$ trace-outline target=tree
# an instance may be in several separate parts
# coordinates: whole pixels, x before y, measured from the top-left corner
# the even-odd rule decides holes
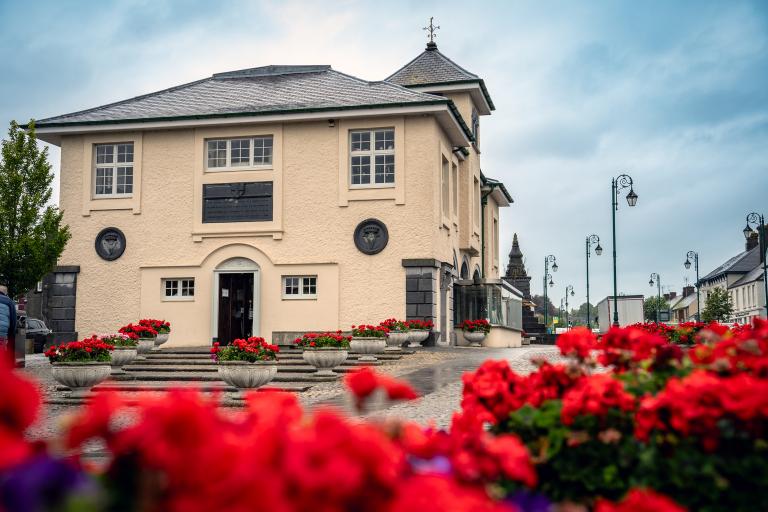
[[[534,313],[538,314],[543,316],[545,311],[544,306],[545,303],[543,295],[533,295],[532,300],[535,304]],[[550,318],[557,315],[558,310],[551,301],[549,297],[547,297],[548,310],[548,314]]]
[[[733,306],[730,296],[725,289],[716,286],[708,295],[705,302],[705,306],[701,314],[703,322],[710,322],[715,321],[722,322],[732,315],[733,311]]]
[[[47,273],[53,269],[70,236],[68,227],[62,224],[62,214],[56,206],[48,205],[52,192],[51,186],[54,176],[48,158],[47,148],[42,150],[38,147],[35,136],[34,123],[30,122],[29,130],[22,129],[16,122],[11,121],[7,140],[3,140],[0,149],[0,281],[7,285],[10,297],[17,297],[29,290]]]
[[[647,298],[644,302],[644,316],[646,320],[652,321],[656,321],[657,318],[656,314],[657,310],[660,311],[669,311],[669,305],[667,301],[662,297],[655,296]]]

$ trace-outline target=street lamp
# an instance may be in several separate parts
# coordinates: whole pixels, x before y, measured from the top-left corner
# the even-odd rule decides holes
[[[745,238],[749,239],[753,234],[754,232],[749,224],[756,224],[758,233],[759,241],[760,258],[763,264],[763,273],[765,300],[766,316],[768,319],[768,261],[767,263],[768,255],[766,252],[768,248],[768,240],[766,240],[766,234],[765,219],[763,215],[753,212],[747,215],[746,220],[747,224],[743,231]]]
[[[696,318],[697,322],[701,322],[700,305],[700,294],[699,271],[699,256],[697,252],[693,251],[688,251],[684,265],[685,269],[690,269],[691,265],[691,259],[693,259],[696,273],[696,282],[697,304],[697,313]]]
[[[589,290],[589,261],[591,256],[590,251],[592,244],[596,244],[594,251],[597,256],[602,255],[602,249],[599,237],[595,234],[586,237],[586,286],[587,308],[587,327],[591,330],[591,314]]]
[[[545,257],[545,269],[543,283],[544,305],[544,319],[545,329],[547,333],[549,332],[548,323],[548,300],[547,283],[551,287],[554,283],[550,274],[549,273],[549,264],[552,263],[552,269],[555,273],[558,268],[555,256],[551,254]]]
[[[567,285],[565,292],[565,308],[566,326],[566,330],[570,330],[569,319],[569,308],[568,301],[569,291],[571,296],[575,296],[574,290],[572,285]]]
[[[612,227],[613,249],[613,284],[614,292],[613,296],[614,300],[613,323],[614,326],[619,326],[618,312],[617,271],[616,267],[617,263],[616,250],[616,217],[615,213],[618,209],[618,195],[620,190],[629,187],[629,191],[626,197],[627,202],[630,207],[635,207],[638,197],[633,188],[633,180],[628,174],[622,174],[617,177],[612,179]]]
[[[656,323],[658,324],[660,320],[659,317],[660,313],[661,297],[661,281],[660,277],[658,273],[651,273],[650,276],[649,285],[652,287],[654,284],[654,279],[657,286],[657,294],[656,317]]]

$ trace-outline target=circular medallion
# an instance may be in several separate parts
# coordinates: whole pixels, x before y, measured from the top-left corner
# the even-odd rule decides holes
[[[111,261],[118,259],[124,253],[126,245],[126,240],[124,234],[120,229],[113,227],[109,227],[100,231],[95,240],[95,249],[98,255],[104,260]]]
[[[357,248],[362,252],[369,255],[377,254],[385,248],[388,242],[388,232],[386,226],[380,221],[376,219],[367,219],[358,224],[354,233],[354,241]]]

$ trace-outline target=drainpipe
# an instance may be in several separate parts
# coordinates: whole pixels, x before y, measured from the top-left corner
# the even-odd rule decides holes
[[[487,199],[489,195],[493,193],[493,192],[498,185],[493,183],[489,185],[488,184],[489,188],[486,193],[481,195],[481,277],[485,278],[485,246],[486,248],[485,239],[485,208],[487,204],[488,200]]]

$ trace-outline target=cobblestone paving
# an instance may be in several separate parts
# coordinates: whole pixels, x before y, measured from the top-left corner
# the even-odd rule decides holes
[[[527,373],[534,369],[530,358],[544,358],[551,361],[562,359],[556,348],[544,346],[529,346],[515,349],[490,349],[461,347],[425,349],[396,361],[388,362],[375,369],[408,381],[418,390],[422,397],[414,402],[395,404],[380,402],[369,415],[400,418],[418,422],[424,425],[433,424],[440,428],[448,427],[453,411],[458,410],[461,396],[461,374],[476,369],[485,359],[507,359],[514,370],[520,373]],[[46,404],[44,414],[29,432],[30,438],[59,441],[66,421],[77,410],[76,406]],[[311,389],[298,394],[301,403],[309,409],[322,405],[332,405],[353,413],[341,381],[336,382],[315,384]],[[27,356],[27,366],[23,371],[37,379],[46,397],[59,397],[62,393],[55,391],[56,382],[52,379],[49,362],[41,355]],[[85,449],[97,457],[103,456],[103,447],[96,442]],[[129,422],[131,418],[126,418],[122,421]]]

